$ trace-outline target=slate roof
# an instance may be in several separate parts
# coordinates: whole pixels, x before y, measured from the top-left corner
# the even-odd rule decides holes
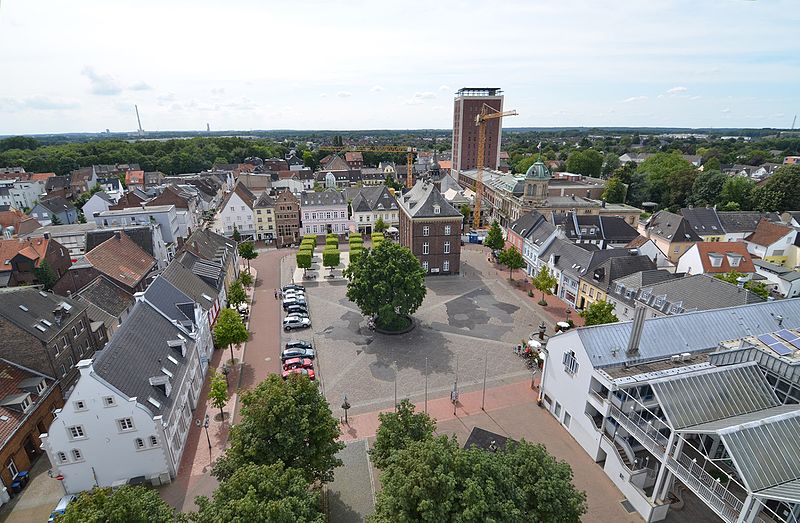
[[[459,210],[455,209],[441,194],[434,184],[426,181],[418,181],[409,191],[401,196],[398,200],[400,207],[412,218],[455,217],[463,217]],[[434,214],[434,208],[438,205],[440,210],[438,214]]]
[[[11,438],[23,425],[27,418],[39,408],[41,400],[49,395],[53,390],[55,379],[19,366],[5,359],[0,359],[0,404],[7,398],[15,396],[29,397],[31,404],[26,413],[5,405],[0,405],[0,416],[3,416],[4,421],[0,422],[0,448],[4,448]],[[45,382],[45,388],[41,395],[36,393],[36,386],[43,381]]]
[[[689,222],[689,224],[698,235],[709,235],[722,234],[724,230],[717,214],[716,208],[682,208],[679,213]]]
[[[666,281],[641,289],[637,301],[645,303],[650,307],[665,314],[674,314],[689,311],[717,309],[724,307],[762,302],[762,298],[750,291],[705,274],[698,274]],[[678,310],[672,309],[673,304]]]
[[[222,266],[224,266],[225,261],[234,251],[236,247],[233,241],[208,229],[196,229],[184,243],[183,249],[192,253],[205,260],[218,262]]]
[[[395,197],[391,194],[386,186],[377,186],[375,187],[361,188],[352,201],[351,205],[353,212],[366,212],[386,210],[397,210],[398,206]]]
[[[93,366],[94,372],[100,377],[130,398],[136,397],[139,404],[148,409],[154,415],[162,415],[167,419],[175,405],[173,401],[175,394],[168,396],[158,387],[150,383],[151,378],[168,377],[162,370],[163,367],[174,376],[169,380],[175,390],[185,378],[190,364],[190,357],[194,351],[194,341],[149,304],[139,300],[135,305],[128,318],[120,327],[103,350],[97,353]],[[182,340],[186,343],[186,356],[183,356],[181,346],[171,347],[168,342]],[[152,398],[158,402],[159,406],[153,405],[147,398]],[[173,364],[170,357],[178,362]]]
[[[325,191],[319,192],[311,192],[305,191],[301,193],[300,204],[302,208],[321,206],[326,206],[347,205],[344,193],[337,191],[334,189],[326,189]]]
[[[621,218],[613,216],[593,215],[583,215],[570,211],[565,213],[557,212],[552,212],[552,219],[553,223],[562,227],[567,237],[576,240],[607,241],[615,243],[627,243],[638,237],[638,232]]]
[[[153,232],[149,225],[135,226],[128,225],[123,229],[95,229],[86,231],[85,253],[93,249],[115,235],[116,232],[121,232],[136,243],[139,247],[151,256],[155,256],[155,247],[153,241]],[[60,228],[65,226],[56,226]],[[94,224],[93,227],[98,227]]]
[[[746,241],[759,245],[767,247],[773,244],[794,230],[790,227],[771,222],[763,217],[759,222],[754,232],[745,238]]]
[[[539,225],[547,222],[543,215],[536,211],[532,211],[523,215],[509,225],[509,229],[522,238],[528,238],[534,229]]]
[[[762,213],[755,211],[736,211],[724,212],[720,211],[717,214],[719,220],[726,233],[751,233],[756,230],[758,224],[763,217],[770,221],[776,222],[780,221],[780,217],[774,213]]]
[[[732,271],[743,273],[752,273],[756,271],[750,254],[747,249],[747,245],[743,242],[700,242],[690,248],[684,256],[695,250],[699,253],[704,273],[726,273]],[[739,265],[735,267],[730,264],[729,254],[732,257],[740,257]],[[719,267],[715,267],[712,263],[712,258],[717,258],[720,262]]]
[[[218,294],[218,290],[194,273],[179,260],[173,260],[161,274],[160,277],[166,280],[194,301],[200,304],[203,309],[207,311],[213,307],[215,298]]]
[[[166,279],[159,276],[149,285],[144,295],[144,299],[169,318],[191,330],[195,320],[194,313],[194,307],[195,301],[177,288]]]
[[[52,213],[57,214],[64,212],[68,212],[76,210],[75,206],[68,200],[59,196],[49,198],[39,201],[39,205],[43,206]]]
[[[607,291],[612,288],[614,280],[626,276],[643,271],[653,270],[656,269],[656,265],[649,257],[642,255],[626,256],[610,258],[597,266],[591,272],[584,275],[584,279],[593,285]]]
[[[58,335],[61,329],[53,311],[65,302],[69,308],[69,312],[72,317],[80,314],[86,310],[86,305],[70,298],[66,298],[30,287],[13,287],[0,291],[0,316],[43,341],[48,342]],[[47,320],[51,325],[44,324],[41,320]],[[35,325],[42,326],[43,330],[35,327]]]
[[[755,267],[759,267],[767,271],[777,274],[782,279],[786,281],[793,281],[800,278],[800,272],[768,262],[759,259],[751,260]]]
[[[84,257],[94,267],[111,278],[131,288],[135,288],[153,269],[156,265],[156,260],[141,248],[125,234],[115,233],[112,237],[86,253]]]
[[[232,191],[226,194],[220,206],[220,209],[224,209],[234,194],[237,194],[251,209],[257,197],[242,183],[237,182]]]
[[[670,242],[693,242],[702,241],[702,238],[693,230],[688,221],[681,216],[667,211],[659,211],[648,220],[646,227],[650,232],[670,241]]]
[[[123,289],[112,280],[104,275],[100,275],[93,280],[74,295],[76,300],[84,302],[91,307],[94,306],[117,318],[118,318],[129,308],[133,305],[134,299],[133,295]]]
[[[45,183],[45,191],[50,192],[56,190],[70,187],[70,180],[69,176],[55,176],[47,179]]]
[[[258,197],[254,205],[254,208],[270,208],[274,207],[275,203],[274,199],[270,196],[266,190]]]
[[[145,199],[141,198],[134,191],[129,191],[120,198],[117,203],[109,207],[109,210],[120,210],[130,208],[141,208],[141,203],[145,201]]]
[[[224,268],[221,262],[206,260],[189,251],[184,251],[175,257],[182,266],[189,270],[207,284],[215,288],[219,291],[223,288],[225,275]]]
[[[562,238],[558,237],[539,254],[540,259],[549,261],[551,255],[554,256],[554,266],[561,271],[571,275],[577,279],[587,268],[591,262],[592,258],[592,253],[579,247],[571,242]]]

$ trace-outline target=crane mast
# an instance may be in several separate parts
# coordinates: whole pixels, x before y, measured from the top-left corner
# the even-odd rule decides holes
[[[515,116],[518,114],[516,110],[501,112],[484,103],[480,112],[476,117],[476,124],[479,129],[476,172],[475,201],[473,215],[473,228],[477,230],[480,226],[481,216],[481,208],[484,188],[483,187],[483,171],[485,159],[486,124],[488,120],[499,119],[508,116]]]

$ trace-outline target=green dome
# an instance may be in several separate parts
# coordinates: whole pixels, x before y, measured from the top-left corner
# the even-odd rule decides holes
[[[527,179],[532,179],[547,180],[551,178],[550,174],[547,168],[541,160],[538,160],[527,169],[526,176]]]

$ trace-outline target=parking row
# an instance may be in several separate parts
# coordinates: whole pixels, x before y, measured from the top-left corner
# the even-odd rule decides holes
[[[305,287],[300,285],[290,284],[282,288],[282,305],[285,315],[283,322],[283,329],[287,332],[297,329],[311,328],[311,322],[305,292]]]
[[[312,381],[316,380],[314,365],[316,353],[312,343],[302,340],[291,340],[286,343],[281,355],[282,378],[286,379],[292,375],[305,375]],[[304,287],[300,285],[291,284],[283,287],[281,292],[283,309],[285,313],[283,321],[283,330],[287,332],[297,329],[304,329],[312,327]]]

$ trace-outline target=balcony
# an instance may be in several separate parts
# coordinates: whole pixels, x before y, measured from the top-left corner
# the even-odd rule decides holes
[[[612,406],[610,411],[612,418],[616,420],[629,434],[633,436],[649,451],[655,456],[660,459],[665,452],[668,439],[653,427],[652,423],[645,420],[636,412],[632,412],[630,416],[625,414],[616,406]]]
[[[667,460],[667,467],[685,485],[708,504],[722,519],[730,523],[735,523],[743,507],[743,502],[733,495],[730,490],[719,482],[699,465],[685,454],[681,454],[677,460],[670,456]]]

